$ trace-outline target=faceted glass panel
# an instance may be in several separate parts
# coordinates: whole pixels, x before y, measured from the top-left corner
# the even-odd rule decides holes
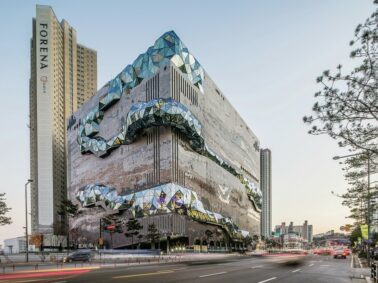
[[[103,202],[109,210],[126,210],[131,212],[137,218],[160,214],[175,213],[187,216],[194,220],[220,226],[234,239],[240,239],[248,236],[250,232],[239,229],[231,218],[204,209],[203,204],[194,191],[176,184],[169,183],[131,194],[123,195],[119,195],[115,188],[111,188],[100,184],[90,184],[79,190],[76,196],[82,207],[90,207],[96,205],[101,205],[97,202]]]

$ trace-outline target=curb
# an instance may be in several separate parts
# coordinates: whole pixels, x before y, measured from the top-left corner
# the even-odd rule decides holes
[[[363,268],[362,265],[360,258],[354,254],[352,254],[351,261],[351,266],[352,270],[354,268],[358,268],[358,267],[354,267],[354,264],[355,262],[359,265],[359,268]],[[367,283],[374,283],[371,278],[372,277],[360,275],[361,276],[360,279],[365,279]]]

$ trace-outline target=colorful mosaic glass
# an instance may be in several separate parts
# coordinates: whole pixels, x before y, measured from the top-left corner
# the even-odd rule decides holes
[[[171,213],[175,213],[188,216],[193,220],[220,226],[234,239],[240,239],[249,235],[248,231],[241,230],[230,218],[217,213],[206,210],[203,205],[196,192],[189,189],[173,183],[168,183],[134,193],[123,195],[119,195],[115,188],[108,187],[101,184],[90,184],[79,190],[77,194],[77,198],[83,207],[89,207],[104,204],[109,210],[130,211],[134,217],[138,218],[155,215]]]

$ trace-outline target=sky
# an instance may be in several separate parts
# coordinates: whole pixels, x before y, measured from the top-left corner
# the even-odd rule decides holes
[[[331,192],[342,193],[346,191],[347,185],[343,178],[341,166],[331,157],[347,153],[346,149],[340,149],[335,141],[326,136],[312,136],[307,134],[308,128],[302,121],[302,117],[311,113],[311,107],[315,101],[313,95],[320,87],[314,80],[326,69],[334,69],[340,63],[347,68],[352,68],[354,62],[349,59],[350,48],[348,43],[352,39],[356,25],[364,21],[376,9],[371,0],[277,0],[225,1],[217,0],[167,1],[88,1],[14,1],[0,1],[0,94],[1,100],[0,123],[0,176],[1,181],[0,192],[5,192],[13,223],[8,226],[0,226],[0,244],[7,238],[23,235],[25,223],[24,196],[24,185],[29,176],[29,135],[27,126],[29,110],[30,41],[36,4],[51,5],[59,19],[65,19],[77,30],[77,42],[97,50],[98,62],[98,87],[102,86],[153,44],[158,37],[168,30],[174,30],[202,65],[260,140],[261,146],[272,150],[273,161],[272,168],[273,226],[285,221],[300,225],[306,220],[313,224],[315,233],[325,232],[352,221],[345,218],[349,212]]]

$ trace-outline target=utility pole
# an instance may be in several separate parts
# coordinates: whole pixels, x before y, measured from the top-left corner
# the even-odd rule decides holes
[[[102,238],[102,218],[100,218],[100,222],[99,233],[99,238]]]
[[[102,219],[100,216],[100,220],[99,235],[99,245],[100,247],[100,249],[102,245],[100,243],[103,243],[102,236]]]
[[[371,214],[370,207],[370,154],[368,151],[367,159],[368,157],[367,164],[367,189],[368,201],[367,205],[368,215],[367,219],[368,231],[368,243],[367,256],[368,266],[370,267],[371,258],[370,251],[370,218]]]

